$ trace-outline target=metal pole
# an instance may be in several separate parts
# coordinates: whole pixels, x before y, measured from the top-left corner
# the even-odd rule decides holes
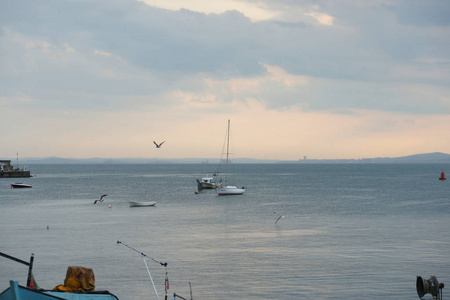
[[[183,300],[189,300],[185,298],[175,293],[174,292],[173,298],[177,297]]]
[[[15,261],[23,264],[29,266],[30,264],[30,263],[19,259],[4,253],[0,252],[0,256],[2,256]],[[33,253],[32,255],[34,255]]]
[[[165,289],[165,300],[167,300],[168,295],[167,291],[168,293],[168,286],[169,282],[168,275],[167,265],[165,268],[166,273],[165,271],[165,285],[164,283]]]
[[[229,152],[229,144],[230,128],[230,120],[228,120],[227,138],[227,148],[226,165],[226,169],[225,186],[229,185],[228,184],[227,182],[228,172],[228,168]]]
[[[152,260],[157,263],[161,264],[163,266],[167,266],[167,262],[164,262],[164,263],[157,260],[151,257],[150,257],[134,248],[120,241],[117,241],[117,244],[122,244],[127,247],[142,255],[143,256],[148,258]]]
[[[32,277],[32,272],[34,257],[34,253],[32,253],[30,259],[29,268],[28,272],[27,283],[26,287],[30,288],[30,284]]]

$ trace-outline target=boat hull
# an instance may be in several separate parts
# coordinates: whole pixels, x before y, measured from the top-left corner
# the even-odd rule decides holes
[[[202,179],[200,183],[202,189],[214,189],[218,187],[218,186],[215,181],[213,177],[206,177],[202,178]]]
[[[81,294],[77,293],[68,293],[48,291],[40,291],[34,290],[20,286],[17,281],[10,281],[10,287],[3,291],[0,295],[0,300],[119,300],[116,296],[108,292],[100,293],[85,293]]]
[[[213,189],[217,188],[216,184],[214,183],[209,183],[201,182],[201,185],[202,189]]]
[[[234,186],[226,186],[224,187],[220,187],[216,189],[217,193],[219,196],[236,195],[241,195],[245,193],[247,189],[243,188],[238,188]]]
[[[133,201],[129,201],[129,206],[132,207],[142,207],[155,206],[156,204],[156,202],[141,202]]]
[[[19,183],[13,183],[12,185],[11,183],[11,188],[31,188],[32,186],[27,184]]]

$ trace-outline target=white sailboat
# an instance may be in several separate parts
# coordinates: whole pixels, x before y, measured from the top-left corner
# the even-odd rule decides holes
[[[245,187],[239,188],[235,186],[231,185],[228,185],[228,172],[229,152],[229,146],[230,126],[230,120],[228,120],[227,139],[226,165],[225,180],[225,181],[220,184],[216,189],[217,193],[219,196],[228,195],[241,195],[245,193],[246,191]]]

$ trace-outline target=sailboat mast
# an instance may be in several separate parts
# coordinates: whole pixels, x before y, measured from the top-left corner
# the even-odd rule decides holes
[[[230,127],[230,120],[228,120],[227,138],[227,145],[226,162],[226,170],[225,185],[229,185],[227,183],[228,171],[228,167],[229,151],[229,143]]]

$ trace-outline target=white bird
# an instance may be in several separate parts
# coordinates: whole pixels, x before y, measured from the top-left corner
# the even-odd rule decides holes
[[[103,202],[104,201],[104,197],[108,196],[105,194],[103,195],[101,195],[100,199],[94,201],[94,203],[95,205],[98,201]]]
[[[156,146],[156,148],[161,148],[162,144],[166,141],[164,141],[159,144],[157,144],[154,140],[153,142]]]
[[[279,217],[278,218],[275,222],[275,225],[279,220],[284,218],[284,215],[283,215]]]

